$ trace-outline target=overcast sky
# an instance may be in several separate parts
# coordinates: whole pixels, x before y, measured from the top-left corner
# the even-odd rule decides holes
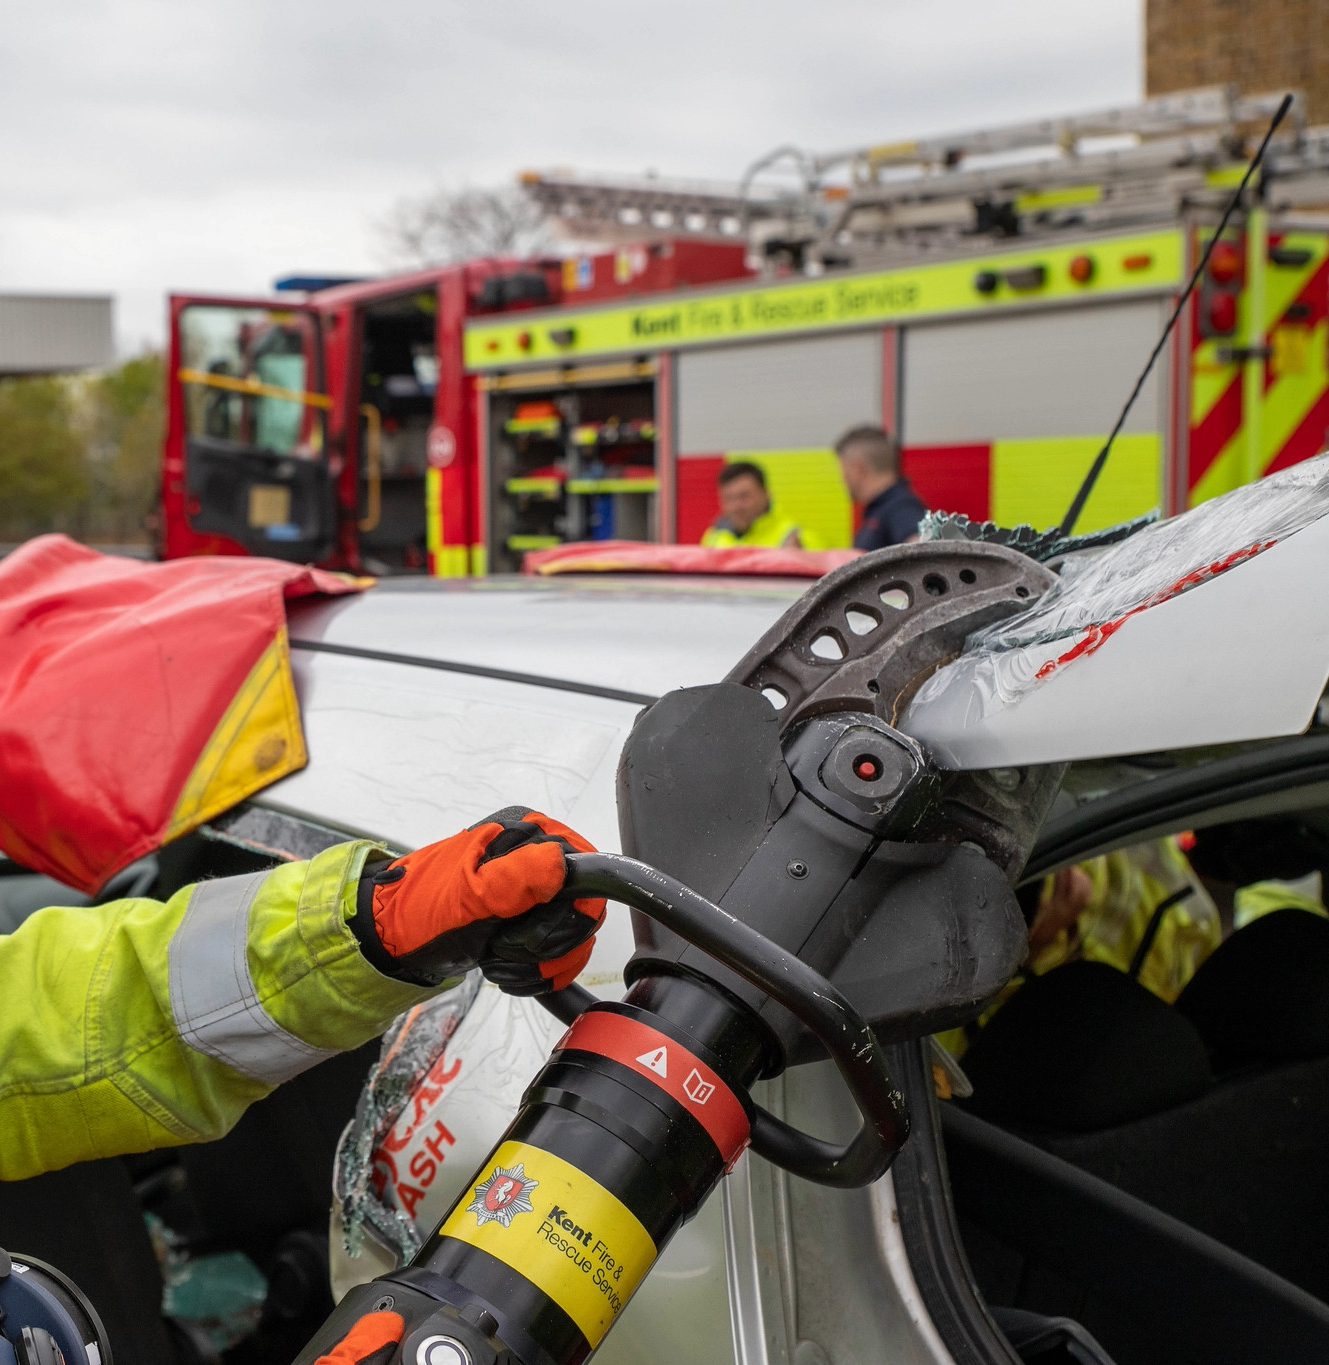
[[[0,291],[114,293],[121,349],[161,340],[167,291],[267,292],[274,277],[293,272],[377,273],[388,265],[376,227],[399,198],[443,186],[506,184],[520,169],[552,167],[734,178],[758,155],[782,143],[825,149],[1134,101],[1143,87],[1141,0],[730,0],[372,0],[222,0],[68,0],[61,6],[10,6],[0,44]]]

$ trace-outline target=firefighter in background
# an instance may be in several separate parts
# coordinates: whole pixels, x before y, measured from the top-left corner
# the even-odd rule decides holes
[[[1186,836],[1157,839],[1059,870],[1038,884],[1029,933],[1029,970],[1036,976],[1077,959],[1105,962],[1132,977],[1161,999],[1174,1004],[1199,969],[1227,939],[1261,919],[1292,909],[1325,920],[1322,878],[1326,849],[1323,838],[1294,818],[1275,818],[1211,827]]]
[[[1329,863],[1329,847],[1318,829],[1276,816],[1213,827],[1187,837],[1188,850],[1175,838],[1154,840],[1070,867],[1029,887],[1030,951],[1025,971],[975,1025],[942,1037],[943,1046],[962,1053],[974,1112],[999,1124],[1058,1133],[1102,1132],[1200,1100],[1226,1077],[1329,1055],[1329,923],[1322,902],[1323,870]]]
[[[1022,971],[975,1022],[937,1035],[945,1048],[962,1057],[975,1036],[1029,979],[1040,977],[1073,961],[1105,964],[1138,982],[1159,999],[1171,1004],[1224,937],[1220,911],[1175,838],[1169,836],[1088,860],[1022,886],[1017,892],[1029,923],[1029,954]]]
[[[927,510],[901,472],[898,443],[890,433],[878,426],[864,425],[847,430],[835,444],[843,481],[850,498],[862,509],[862,523],[854,539],[854,547],[863,550],[875,550],[919,540],[919,525]]]
[[[721,516],[703,535],[701,545],[709,547],[725,548],[738,546],[803,548],[804,541],[797,523],[773,510],[764,473],[760,466],[750,461],[735,461],[724,465],[717,479]]]
[[[547,816],[512,806],[448,839],[394,859],[368,840],[340,844],[309,860],[183,888],[166,902],[131,898],[95,908],[44,908],[0,940],[0,1058],[0,1180],[19,1180],[81,1161],[218,1138],[275,1086],[340,1051],[353,1049],[382,1033],[396,1016],[480,966],[489,979],[514,995],[567,987],[585,964],[606,903],[565,895],[566,853],[594,851],[579,835]]]
[[[1059,870],[1041,883],[1029,935],[1029,971],[1039,976],[1071,960],[1102,961],[1137,980],[1160,999],[1173,1003],[1197,970],[1222,940],[1224,931],[1218,907],[1175,838],[1161,838]]]

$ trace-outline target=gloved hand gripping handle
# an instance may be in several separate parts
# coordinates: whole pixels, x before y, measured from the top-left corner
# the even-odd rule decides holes
[[[821,1041],[854,1095],[863,1120],[853,1140],[841,1146],[806,1135],[753,1105],[746,1087],[778,1066],[779,1050],[751,1008],[700,973],[637,978],[623,1004],[607,1004],[577,986],[543,997],[542,1004],[572,1025],[527,1091],[515,1122],[411,1265],[351,1291],[298,1362],[310,1365],[374,1310],[400,1313],[406,1325],[396,1359],[418,1365],[582,1365],[674,1232],[693,1214],[748,1143],[786,1169],[829,1185],[847,1187],[871,1183],[885,1171],[909,1131],[903,1098],[891,1083],[881,1048],[865,1020],[819,972],[674,878],[624,855],[566,854],[568,892],[618,900],[653,918],[784,1007]]]

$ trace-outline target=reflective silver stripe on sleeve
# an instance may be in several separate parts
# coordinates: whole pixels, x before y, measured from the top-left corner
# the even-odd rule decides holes
[[[276,1085],[336,1054],[307,1044],[281,1026],[267,1013],[258,998],[247,959],[248,924],[251,905],[267,873],[205,881],[197,886],[169,948],[169,984],[172,1013],[181,1038],[192,1048],[268,1085]]]

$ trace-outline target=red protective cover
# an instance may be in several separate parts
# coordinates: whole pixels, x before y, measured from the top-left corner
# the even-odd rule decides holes
[[[638,572],[701,575],[769,576],[818,578],[857,557],[863,552],[854,550],[813,551],[797,549],[750,547],[713,548],[696,545],[651,544],[626,541],[579,542],[525,554],[524,573],[541,575],[600,572]]]
[[[0,849],[29,868],[91,893],[116,871],[160,845],[187,784],[224,715],[258,662],[285,630],[285,598],[358,591],[366,581],[262,558],[195,558],[156,564],[103,555],[61,536],[50,534],[27,543],[0,562]],[[303,754],[274,765],[270,781],[303,764]]]

